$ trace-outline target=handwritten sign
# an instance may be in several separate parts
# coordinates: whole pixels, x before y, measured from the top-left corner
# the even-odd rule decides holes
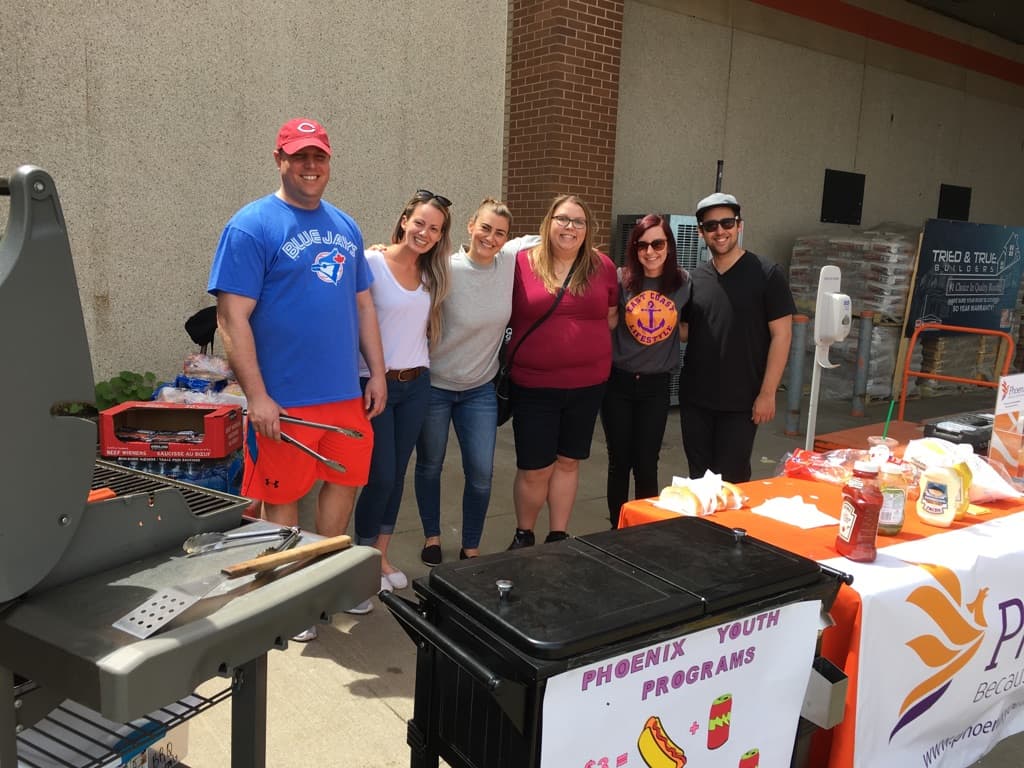
[[[807,601],[760,612],[695,633],[683,635],[557,675],[547,682],[543,711],[541,768],[644,768],[665,765],[713,765],[749,768],[788,768],[804,694],[810,674],[820,615],[820,601]]]
[[[918,324],[927,322],[991,330],[1009,330],[1013,320],[1021,274],[1021,250],[1024,228],[934,219],[926,222],[922,238],[917,270],[912,292],[905,333],[908,338]]]

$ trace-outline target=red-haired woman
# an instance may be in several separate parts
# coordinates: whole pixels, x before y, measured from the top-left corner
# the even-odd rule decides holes
[[[687,274],[678,266],[675,241],[666,220],[658,214],[648,214],[636,223],[627,242],[624,265],[619,271],[619,323],[612,334],[612,369],[601,410],[601,419],[606,438],[608,457],[607,497],[611,527],[616,528],[621,507],[629,497],[630,475],[634,480],[636,498],[648,498],[659,494],[658,462],[668,414],[670,377],[679,368],[680,334],[680,312],[690,299],[692,286]]]

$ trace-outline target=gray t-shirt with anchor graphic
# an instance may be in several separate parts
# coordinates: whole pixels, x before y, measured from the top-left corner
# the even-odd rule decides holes
[[[675,372],[680,366],[679,312],[690,300],[692,288],[690,280],[686,279],[682,286],[670,295],[662,294],[657,290],[659,279],[645,277],[639,290],[627,296],[621,286],[621,273],[620,269],[619,322],[612,334],[613,368],[627,372],[645,374]]]

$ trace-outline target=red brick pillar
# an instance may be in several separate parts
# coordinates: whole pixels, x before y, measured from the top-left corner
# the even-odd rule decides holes
[[[591,206],[595,220],[594,242],[608,250],[611,216],[623,11],[623,0],[511,0],[509,46],[509,90],[505,196],[515,217],[515,233],[535,232],[553,197],[563,193],[577,194]]]

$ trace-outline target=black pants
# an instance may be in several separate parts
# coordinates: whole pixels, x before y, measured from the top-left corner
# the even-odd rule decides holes
[[[601,408],[601,420],[606,439],[608,456],[607,497],[611,527],[617,527],[620,509],[629,497],[630,474],[635,480],[635,498],[646,498],[659,495],[658,462],[668,414],[670,374],[634,374],[613,369]]]
[[[680,410],[683,446],[687,458],[690,478],[702,477],[707,469],[721,475],[723,480],[734,483],[745,482],[751,479],[751,454],[757,426],[752,420],[750,410],[739,412],[710,410],[681,403]]]

